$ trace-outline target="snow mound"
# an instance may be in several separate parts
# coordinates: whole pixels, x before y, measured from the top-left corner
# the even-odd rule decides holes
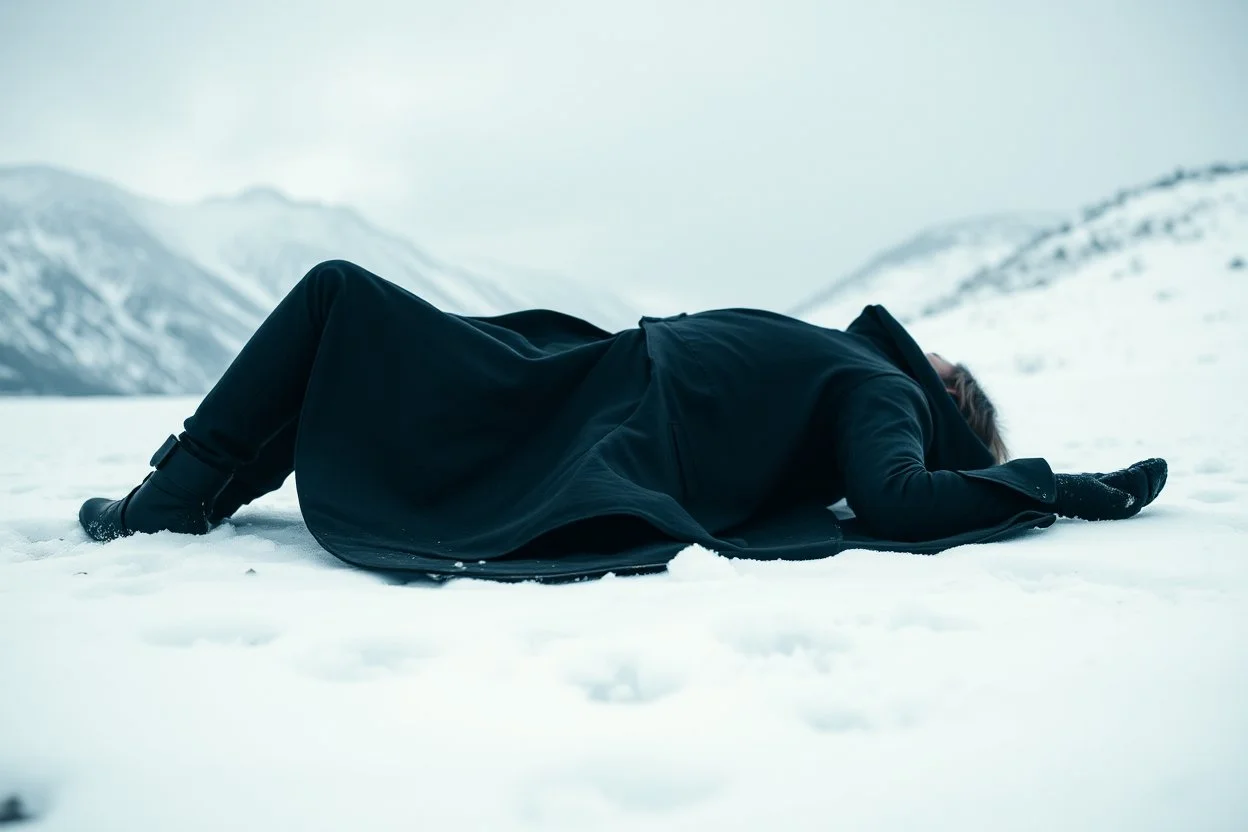
[[[669,563],[668,572],[672,579],[678,581],[713,581],[738,578],[739,574],[733,560],[721,556],[697,544],[692,544],[684,549]]]

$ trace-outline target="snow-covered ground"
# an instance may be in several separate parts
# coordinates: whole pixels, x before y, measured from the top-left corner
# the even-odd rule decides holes
[[[1227,225],[1195,247],[1163,237],[1102,258],[1042,289],[981,299],[913,326],[922,344],[975,368],[1005,414],[1016,455],[1046,455],[1059,470],[1106,470],[1157,454],[1171,460],[1171,481],[1158,502],[1132,521],[1096,524],[1068,521],[1009,543],[959,548],[935,557],[849,552],[821,562],[733,562],[699,549],[683,552],[667,574],[566,585],[399,584],[345,566],[318,548],[301,522],[290,485],[203,539],[160,534],[100,545],[87,542],[74,517],[84,496],[122,493],[146,472],[148,455],[194,406],[189,399],[0,399],[0,797],[17,796],[39,830],[396,830],[400,829],[893,830],[1244,830],[1248,825],[1248,331],[1248,269],[1229,267],[1248,252],[1244,236]]]

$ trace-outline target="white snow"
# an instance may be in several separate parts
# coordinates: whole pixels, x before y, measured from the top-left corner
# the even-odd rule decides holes
[[[1017,456],[1044,455],[1060,470],[1107,470],[1156,454],[1171,460],[1171,481],[1158,502],[1132,521],[1092,524],[1069,520],[1008,543],[963,547],[934,557],[854,552],[815,562],[733,562],[692,546],[662,575],[552,586],[464,581],[402,584],[346,567],[318,548],[300,521],[291,484],[206,537],[141,536],[104,545],[87,543],[74,518],[83,497],[124,492],[144,474],[148,455],[194,406],[192,399],[0,400],[0,800],[18,794],[42,830],[345,830],[349,829],[776,830],[1240,830],[1248,828],[1248,382],[1248,270],[1227,268],[1232,253],[1248,256],[1248,236],[1225,225],[1198,245],[1158,238],[1131,249],[1139,267],[1101,256],[1046,288],[985,298],[913,326],[922,344],[974,367],[1006,415]]]

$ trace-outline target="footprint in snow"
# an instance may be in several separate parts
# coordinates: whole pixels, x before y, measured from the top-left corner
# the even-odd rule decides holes
[[[890,623],[893,629],[915,628],[929,630],[935,632],[952,632],[978,629],[978,625],[971,619],[939,612],[924,605],[912,602],[899,606],[893,613]]]
[[[569,682],[583,690],[591,701],[620,704],[636,704],[653,702],[675,693],[683,686],[683,678],[672,668],[654,665],[634,656],[623,657],[613,656],[604,656],[588,662],[570,674]]]
[[[263,646],[275,640],[280,634],[277,628],[267,622],[243,618],[189,620],[150,628],[144,634],[144,641],[155,646],[177,648],[188,648],[200,645],[211,645],[253,647]]]
[[[737,622],[733,629],[721,635],[721,640],[741,655],[753,659],[796,659],[810,662],[821,672],[828,672],[836,659],[852,650],[852,643],[848,638],[812,628],[807,629],[798,624],[768,624],[756,621],[751,622]]]
[[[723,776],[708,769],[656,757],[641,759],[630,755],[617,758],[590,757],[565,770],[550,772],[548,776],[525,789],[521,811],[530,820],[542,826],[574,820],[588,821],[595,815],[607,813],[614,815],[621,811],[654,814],[679,810],[703,802],[723,789],[725,782]]]
[[[812,729],[820,733],[842,733],[872,730],[873,725],[866,713],[852,708],[828,704],[810,706],[802,712],[802,719]]]
[[[436,651],[430,644],[414,639],[397,637],[385,639],[362,639],[333,644],[318,644],[296,662],[308,676],[331,682],[353,682],[371,680],[385,676],[407,674],[418,671],[424,660],[436,655]]]
[[[1192,499],[1206,503],[1214,504],[1230,502],[1236,500],[1240,495],[1234,491],[1222,489],[1205,489],[1191,493]]]

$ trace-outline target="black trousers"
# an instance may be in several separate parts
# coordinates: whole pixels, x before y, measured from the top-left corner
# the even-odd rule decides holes
[[[221,470],[235,475],[218,499],[218,515],[227,516],[240,506],[281,487],[294,468],[299,416],[309,378],[329,312],[341,298],[344,282],[368,274],[341,262],[333,261],[316,266],[293,288],[264,321],[185,424],[179,440],[192,455]]]

